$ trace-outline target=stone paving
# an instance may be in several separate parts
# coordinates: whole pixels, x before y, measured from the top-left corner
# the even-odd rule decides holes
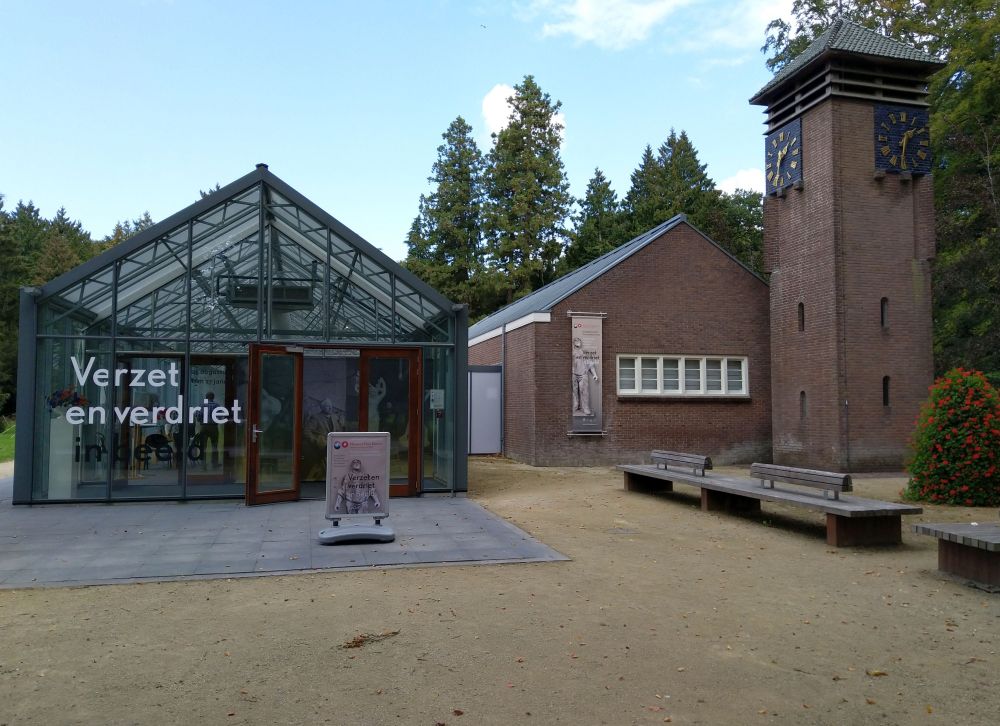
[[[397,535],[393,543],[320,545],[316,533],[327,526],[324,501],[305,501],[248,507],[240,500],[17,506],[11,504],[12,478],[0,479],[0,588],[85,585],[157,580],[244,576],[390,566],[554,561],[568,559],[465,497],[432,496],[392,500],[388,521]]]

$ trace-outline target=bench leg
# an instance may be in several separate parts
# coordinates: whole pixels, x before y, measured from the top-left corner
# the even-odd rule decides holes
[[[901,543],[901,515],[892,515],[872,517],[845,517],[827,513],[827,544],[836,547],[843,547],[873,545],[892,545]]]
[[[715,491],[707,488],[701,488],[701,510],[706,511],[723,511],[760,512],[760,500],[728,493]]]
[[[1000,587],[1000,552],[993,552],[950,541],[938,539],[938,566],[939,570],[989,585]]]
[[[633,491],[645,493],[649,493],[668,492],[673,491],[673,482],[644,476],[626,471],[624,473],[624,487],[626,491]]]

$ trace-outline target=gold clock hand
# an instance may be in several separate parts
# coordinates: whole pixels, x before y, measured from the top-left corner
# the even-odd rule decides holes
[[[906,149],[908,141],[915,131],[911,129],[905,132],[902,137],[900,142],[901,150],[901,157],[900,168],[905,170],[907,168],[906,163]]]

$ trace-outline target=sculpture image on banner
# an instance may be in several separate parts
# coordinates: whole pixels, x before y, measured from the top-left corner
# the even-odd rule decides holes
[[[387,515],[389,492],[389,434],[385,432],[335,432],[329,434],[327,452],[327,519],[333,519],[348,515]]]
[[[327,439],[329,433],[356,430],[358,426],[358,397],[357,386],[358,358],[349,356],[331,358],[306,358],[303,367],[303,385],[301,465],[302,479],[308,482],[323,481],[326,469]]]
[[[602,388],[600,375],[602,359],[602,318],[574,316],[571,320],[572,326],[572,375],[571,379],[572,391],[572,408],[570,422],[570,431],[580,433],[598,433],[602,431],[603,424],[602,413]]]

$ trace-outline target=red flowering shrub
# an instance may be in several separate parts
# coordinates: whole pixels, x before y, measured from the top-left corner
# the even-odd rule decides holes
[[[935,503],[971,506],[995,506],[1000,504],[1000,395],[980,372],[955,368],[937,379],[931,388],[929,399],[922,408],[912,442],[915,455],[909,467],[910,479],[904,493],[904,498]]]

